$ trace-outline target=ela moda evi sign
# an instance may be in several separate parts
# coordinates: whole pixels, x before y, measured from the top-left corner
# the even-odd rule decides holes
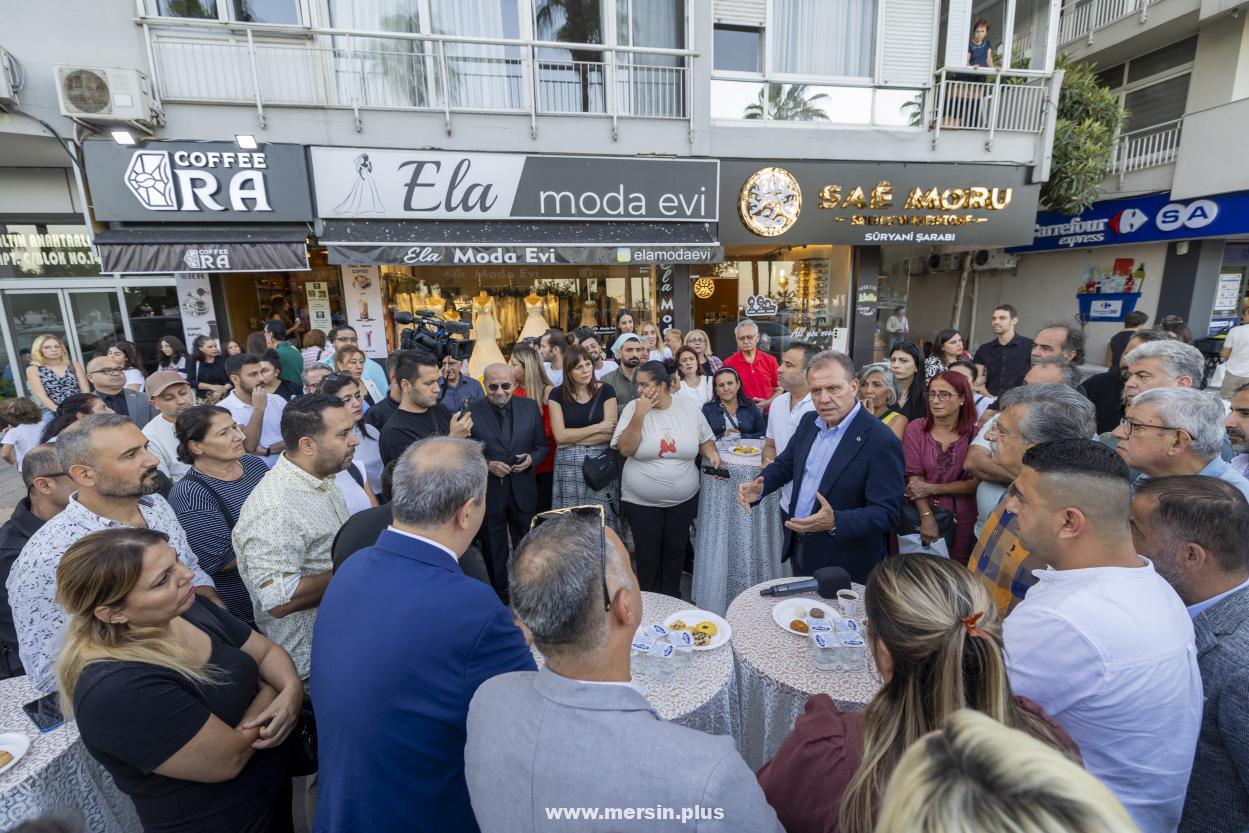
[[[313,147],[310,152],[319,215],[324,218],[361,219],[647,221],[716,222],[718,215],[718,161],[532,155],[325,147]]]

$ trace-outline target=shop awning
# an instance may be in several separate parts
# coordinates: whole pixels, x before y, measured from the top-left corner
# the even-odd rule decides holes
[[[321,240],[332,264],[405,265],[542,264],[690,264],[722,262],[723,256],[715,223],[655,222],[506,222],[470,221],[425,222],[364,220],[326,220]]]
[[[101,271],[111,273],[146,274],[167,274],[173,272],[226,272],[305,271],[309,269],[306,240],[311,230],[305,224],[242,227],[217,227],[137,226],[112,228],[96,233],[94,243],[102,263]]]

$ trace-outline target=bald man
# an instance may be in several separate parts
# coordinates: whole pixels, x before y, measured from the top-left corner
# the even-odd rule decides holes
[[[507,566],[511,551],[528,530],[532,518],[538,507],[538,490],[535,469],[546,457],[548,452],[540,406],[536,400],[512,395],[517,385],[512,369],[507,364],[497,363],[487,366],[483,378],[487,396],[470,404],[472,423],[471,437],[482,442],[489,469],[486,510],[482,540],[487,568],[493,586],[503,600],[507,600]]]
[[[146,395],[125,387],[124,371],[117,361],[101,354],[87,363],[86,373],[94,391],[115,413],[126,415],[140,430],[159,414]]]

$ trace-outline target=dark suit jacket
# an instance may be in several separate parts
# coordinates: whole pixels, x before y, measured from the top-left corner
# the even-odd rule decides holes
[[[864,582],[869,572],[885,556],[888,533],[893,530],[899,517],[904,488],[904,462],[901,444],[891,430],[865,409],[861,409],[847,429],[821,478],[819,489],[834,511],[836,526],[832,531],[798,535],[786,529],[783,561],[790,558],[802,538],[804,567],[809,571],[825,566],[843,566],[855,582]],[[817,414],[813,412],[804,415],[784,452],[763,471],[764,485],[763,495],[769,494],[790,481],[794,482],[788,514],[795,514],[808,455],[817,432]]]
[[[534,660],[510,613],[489,585],[465,576],[452,555],[434,545],[388,529],[373,546],[353,554],[335,574],[321,602],[313,638],[311,687],[317,722],[320,766],[315,830],[319,833],[405,833],[477,830],[463,771],[468,707],[478,687],[486,680],[508,671],[535,670]]]
[[[535,470],[550,452],[546,440],[540,406],[534,400],[513,395],[507,407],[511,409],[511,429],[509,437],[502,435],[494,406],[486,399],[475,400],[469,408],[473,422],[472,437],[482,442],[487,460],[503,462],[512,465],[518,455],[529,454],[533,464],[524,471],[501,478],[491,475],[488,480],[486,513],[502,512],[511,504],[522,512],[534,513],[538,505],[538,493]]]

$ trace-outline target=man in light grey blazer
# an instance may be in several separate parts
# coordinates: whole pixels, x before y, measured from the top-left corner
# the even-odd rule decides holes
[[[1171,583],[1187,607],[1193,621],[1204,694],[1203,719],[1178,833],[1242,833],[1249,828],[1249,678],[1249,504],[1238,488],[1217,478],[1192,475],[1145,479],[1133,499],[1132,526],[1140,553],[1152,559],[1158,573]]]
[[[516,616],[528,628],[547,661],[541,671],[500,674],[479,686],[468,711],[465,771],[473,810],[482,833],[535,833],[542,831],[645,829],[648,833],[706,831],[782,832],[776,816],[730,737],[713,736],[661,720],[630,679],[630,646],[641,619],[641,594],[623,542],[596,517],[562,514],[540,524],[525,537],[509,565],[511,603]]]

